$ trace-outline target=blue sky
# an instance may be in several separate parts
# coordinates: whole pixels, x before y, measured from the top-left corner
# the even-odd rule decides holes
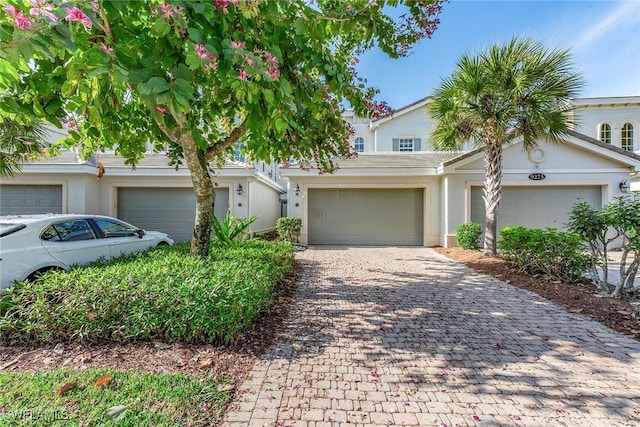
[[[539,41],[549,48],[570,49],[576,70],[583,74],[586,83],[580,97],[592,97],[640,95],[640,0],[622,1],[559,0],[549,1],[516,0],[500,1],[453,0],[445,5],[440,18],[441,22],[433,37],[422,41],[414,47],[412,55],[406,58],[391,60],[379,51],[366,52],[360,59],[358,70],[361,76],[367,79],[369,85],[379,88],[381,92],[377,99],[386,101],[394,108],[399,108],[431,94],[443,78],[454,72],[457,61],[464,53],[475,54],[494,44],[507,42],[514,36],[529,36]]]

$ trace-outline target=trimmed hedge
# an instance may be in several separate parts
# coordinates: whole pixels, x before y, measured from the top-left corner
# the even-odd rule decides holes
[[[525,271],[534,274],[545,274],[562,281],[571,283],[583,280],[585,273],[589,271],[591,257],[584,251],[581,238],[576,234],[558,231],[554,229],[529,229],[519,226],[506,227],[501,230],[500,248],[504,260],[521,271]]]
[[[480,240],[480,237],[482,233],[482,228],[481,224],[471,222],[467,223],[461,224],[456,227],[456,241],[459,246],[465,249],[478,249]]]
[[[91,267],[73,269],[69,272],[49,272],[39,282],[19,284],[0,297],[5,313],[0,319],[0,343],[30,342],[49,343],[72,340],[89,342],[124,341],[159,339],[168,342],[230,342],[237,338],[270,303],[274,289],[293,269],[293,251],[291,245],[281,242],[251,241],[233,249],[212,248],[210,256],[207,260],[189,258],[189,244],[164,247],[103,262],[94,263]]]

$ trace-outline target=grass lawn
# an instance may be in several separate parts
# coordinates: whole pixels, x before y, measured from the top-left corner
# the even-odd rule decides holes
[[[229,378],[202,377],[198,378],[184,374],[171,374],[108,370],[91,370],[58,369],[34,374],[16,372],[0,373],[0,383],[3,391],[0,395],[0,426],[21,426],[27,424],[31,426],[88,426],[107,425],[130,426],[192,426],[209,425],[218,418],[230,398],[232,388]],[[110,378],[105,384],[98,386],[96,382]]]

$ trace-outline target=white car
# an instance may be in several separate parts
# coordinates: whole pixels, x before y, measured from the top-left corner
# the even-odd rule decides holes
[[[145,231],[127,223],[111,217],[95,215],[50,214],[48,215],[16,215],[0,217],[0,291],[13,285],[15,281],[31,280],[46,271],[53,269],[69,270],[71,265],[86,265],[101,258],[112,258],[121,255],[144,250],[161,245],[170,245],[174,242],[167,234],[155,231]]]

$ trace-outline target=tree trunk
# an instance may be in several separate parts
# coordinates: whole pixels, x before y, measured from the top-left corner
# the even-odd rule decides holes
[[[192,257],[206,258],[208,256],[211,242],[211,224],[214,213],[215,195],[213,184],[209,171],[205,153],[197,148],[194,141],[190,135],[183,135],[180,142],[183,152],[185,160],[189,169],[196,197],[196,211],[193,234],[190,253]]]
[[[486,138],[484,150],[485,158],[485,182],[483,198],[485,203],[485,227],[484,250],[484,255],[496,255],[497,251],[497,214],[501,197],[502,185],[501,181],[502,177],[502,145]]]

